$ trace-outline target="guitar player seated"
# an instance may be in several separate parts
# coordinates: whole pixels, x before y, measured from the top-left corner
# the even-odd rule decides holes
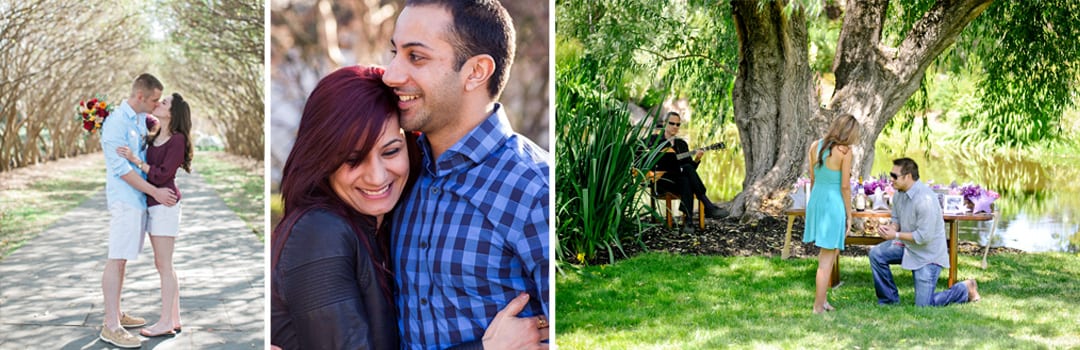
[[[714,204],[706,197],[706,189],[697,172],[697,168],[705,149],[721,149],[725,147],[722,142],[705,148],[691,151],[686,141],[677,137],[681,124],[681,116],[675,112],[668,112],[665,117],[663,134],[658,133],[653,135],[646,141],[647,145],[661,148],[661,156],[653,170],[665,171],[664,175],[657,183],[657,189],[659,193],[670,192],[678,194],[681,198],[680,203],[680,209],[684,215],[684,229],[693,230],[691,218],[693,197],[695,196],[705,204],[706,218],[721,218],[727,215],[722,210]]]

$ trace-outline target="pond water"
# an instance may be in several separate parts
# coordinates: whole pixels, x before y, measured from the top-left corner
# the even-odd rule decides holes
[[[892,166],[891,159],[908,156],[919,164],[921,180],[947,185],[954,181],[959,184],[971,182],[993,190],[1003,195],[994,204],[1001,218],[992,237],[989,232],[993,222],[961,222],[959,239],[984,244],[989,240],[993,246],[1003,246],[1031,252],[1080,252],[1080,180],[1080,155],[1061,156],[1054,158],[1038,158],[1021,154],[986,154],[964,150],[934,149],[930,152],[894,149],[879,142],[871,174],[887,174]],[[711,153],[706,157],[700,170],[712,201],[728,201],[741,190],[744,173],[743,159],[738,149]]]

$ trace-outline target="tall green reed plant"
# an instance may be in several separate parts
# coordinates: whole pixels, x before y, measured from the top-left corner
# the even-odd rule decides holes
[[[645,190],[645,172],[634,169],[651,169],[657,159],[655,150],[648,150],[643,143],[643,138],[650,130],[650,117],[643,118],[641,122],[633,123],[626,104],[596,89],[589,69],[565,69],[557,73],[556,120],[557,129],[556,142],[556,204],[557,260],[564,261],[573,257],[572,262],[584,263],[605,252],[613,262],[616,251],[625,256],[622,245],[627,239],[640,241],[637,234],[651,224],[640,217],[643,212],[656,213],[645,206],[643,201],[636,200],[638,194]]]

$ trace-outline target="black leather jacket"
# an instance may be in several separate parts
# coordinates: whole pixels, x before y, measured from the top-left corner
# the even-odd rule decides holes
[[[375,238],[374,217],[362,217],[351,221],[324,208],[315,208],[301,214],[282,244],[272,244],[277,261],[271,272],[271,343],[287,349],[394,349],[400,348],[397,314],[392,298],[393,282],[375,262],[388,262]],[[377,255],[372,260],[369,251]],[[363,231],[358,235],[353,228]],[[362,238],[368,241],[366,247]]]

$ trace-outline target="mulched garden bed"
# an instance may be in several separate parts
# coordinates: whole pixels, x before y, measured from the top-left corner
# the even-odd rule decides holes
[[[754,225],[741,224],[737,218],[707,219],[705,230],[696,229],[694,233],[685,233],[675,229],[668,229],[662,225],[644,230],[641,237],[644,248],[636,242],[623,242],[623,248],[627,256],[631,257],[646,251],[660,251],[678,254],[732,256],[781,256],[786,226],[786,218],[766,217]],[[796,220],[792,230],[792,257],[806,258],[817,257],[818,247],[802,242],[803,220]],[[959,241],[959,255],[982,255],[984,247],[969,241]],[[845,256],[866,256],[872,246],[858,245],[849,245],[841,254]],[[1011,253],[1022,253],[1021,250],[1003,247],[992,247],[988,254]],[[606,253],[601,253],[591,264],[606,264],[610,263]],[[615,255],[616,261],[624,258],[616,251]]]

